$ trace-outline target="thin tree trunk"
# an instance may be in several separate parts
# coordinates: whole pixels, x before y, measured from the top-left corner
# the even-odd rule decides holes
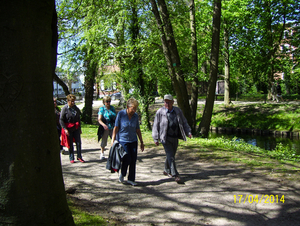
[[[224,94],[224,102],[225,106],[229,105],[230,103],[230,70],[229,53],[229,37],[228,30],[227,26],[226,19],[224,21],[224,45],[225,49],[224,54],[225,74],[225,78],[224,89],[225,89]]]
[[[214,103],[215,95],[216,84],[218,71],[219,49],[220,37],[220,28],[221,6],[221,0],[215,0],[214,3],[213,23],[213,27],[212,46],[211,51],[210,74],[208,92],[207,97],[202,119],[199,128],[200,132],[203,137],[207,137],[209,132],[209,128],[210,126]]]
[[[92,110],[94,91],[94,86],[97,69],[97,68],[95,65],[91,64],[88,61],[88,68],[87,73],[85,76],[85,85],[84,83],[85,89],[85,103],[84,107],[82,111],[82,121],[83,121],[88,124],[92,124],[92,118],[93,108]]]
[[[1,31],[0,40],[1,44],[0,55],[0,132],[1,136],[0,143],[1,150],[0,169],[1,174],[0,181],[0,224],[24,226],[31,225],[74,225],[71,213],[68,207],[63,181],[58,138],[55,119],[53,100],[53,77],[56,61],[56,42],[57,38],[55,0],[46,0],[42,1],[36,0],[27,1],[11,0],[9,1],[0,1],[0,27]]]
[[[66,96],[69,94],[70,94],[70,92],[67,85],[59,78],[55,72],[53,74],[53,80],[55,80],[63,89]]]
[[[134,53],[134,58],[133,63],[137,69],[138,77],[138,82],[137,86],[139,87],[140,98],[140,102],[141,118],[143,128],[147,130],[151,130],[149,111],[148,112],[149,104],[149,96],[147,92],[146,94],[146,90],[145,85],[147,85],[147,81],[145,81],[144,76],[145,76],[142,68],[143,68],[141,55],[141,51],[139,47],[136,47],[136,51]],[[135,47],[136,46],[140,31],[138,20],[138,12],[135,4],[132,8],[131,30],[132,43]]]
[[[195,12],[195,7],[194,0],[190,0],[189,4],[190,14],[190,19],[191,39],[192,60],[192,66],[193,80],[192,84],[191,101],[191,112],[192,124],[190,125],[192,129],[192,133],[195,134],[196,122],[197,105],[198,101],[198,91],[199,81],[197,76],[198,72],[198,64],[197,43],[196,27]]]
[[[152,11],[155,17],[159,31],[160,31],[163,50],[167,65],[169,74],[171,78],[173,87],[176,94],[177,102],[183,113],[187,119],[189,125],[193,125],[193,121],[191,115],[191,110],[188,99],[188,94],[181,66],[180,58],[178,52],[173,32],[173,29],[169,18],[169,14],[164,0],[157,0],[160,10],[158,10],[155,0],[150,0],[152,7]]]

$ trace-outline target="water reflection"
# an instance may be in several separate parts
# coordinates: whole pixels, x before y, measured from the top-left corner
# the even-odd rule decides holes
[[[288,146],[289,148],[293,148],[297,150],[298,154],[300,154],[300,140],[297,138],[286,138],[270,136],[263,136],[244,134],[234,134],[214,133],[210,133],[208,138],[212,138],[223,137],[226,139],[232,140],[235,136],[237,139],[235,140],[239,141],[242,139],[247,143],[253,145],[253,146],[257,146],[266,150],[274,150],[280,143],[284,146]]]

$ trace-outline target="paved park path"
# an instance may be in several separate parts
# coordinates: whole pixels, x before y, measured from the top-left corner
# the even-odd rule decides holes
[[[82,139],[84,164],[78,161],[71,165],[67,154],[61,156],[64,181],[66,190],[76,188],[75,193],[71,195],[78,205],[82,206],[87,211],[98,214],[108,219],[116,220],[121,225],[243,225],[247,226],[254,225],[287,226],[300,225],[300,186],[298,181],[277,177],[266,169],[252,171],[237,164],[203,162],[185,154],[184,150],[178,150],[177,161],[178,170],[185,184],[177,184],[174,180],[163,175],[164,152],[161,145],[157,147],[146,147],[144,152],[138,153],[136,182],[138,186],[119,183],[117,173],[112,174],[106,168],[106,161],[99,161],[100,154],[98,141]],[[284,203],[282,198],[284,195]]]

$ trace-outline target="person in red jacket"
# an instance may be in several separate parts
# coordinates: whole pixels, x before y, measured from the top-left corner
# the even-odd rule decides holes
[[[79,109],[75,104],[76,96],[70,93],[67,97],[67,103],[62,109],[60,117],[60,123],[62,127],[62,145],[67,147],[69,150],[69,154],[70,162],[74,164],[74,151],[73,142],[74,140],[76,144],[77,154],[77,159],[81,162],[86,162],[82,159],[81,150],[81,138],[80,134],[83,132],[81,132],[80,119],[80,115],[81,113]]]

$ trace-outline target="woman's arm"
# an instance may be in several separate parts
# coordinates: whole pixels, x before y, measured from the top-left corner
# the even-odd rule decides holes
[[[101,124],[105,130],[108,130],[108,126],[102,121],[103,115],[99,114],[101,115],[98,115],[98,120],[99,124]]]
[[[141,130],[140,129],[136,129],[136,132],[140,141],[141,145],[141,149],[143,153],[144,150],[144,145],[142,137]]]
[[[115,126],[113,130],[112,136],[112,140],[111,144],[112,146],[115,140],[116,136],[116,135],[118,132],[119,131],[119,127]]]

